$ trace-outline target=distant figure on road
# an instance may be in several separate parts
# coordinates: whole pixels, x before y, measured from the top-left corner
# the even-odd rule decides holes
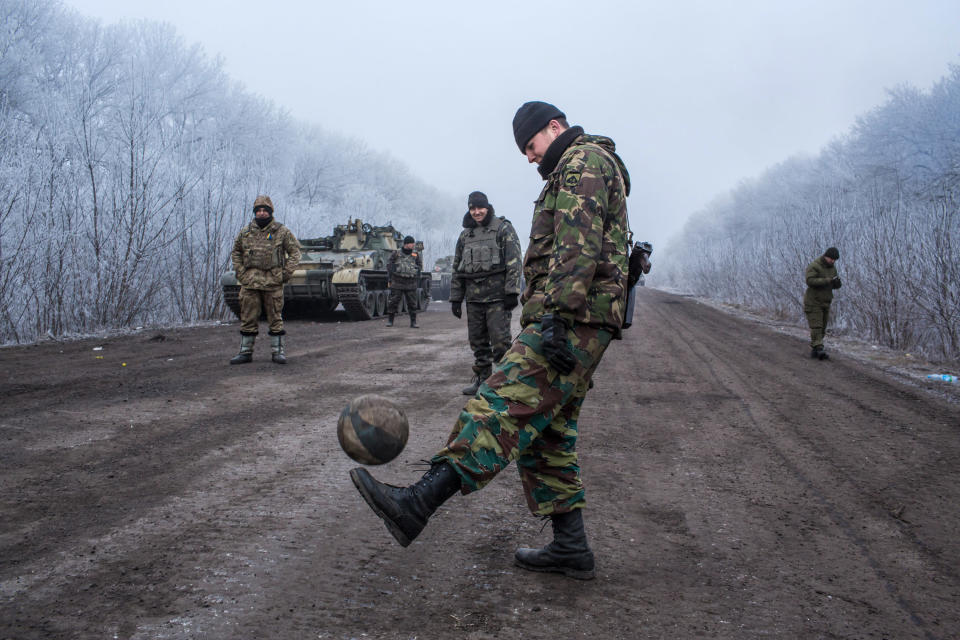
[[[810,328],[811,342],[811,358],[825,360],[829,357],[824,348],[823,342],[828,322],[830,308],[833,297],[833,290],[841,288],[841,280],[838,275],[835,263],[839,258],[838,248],[830,247],[823,254],[808,265],[805,272],[805,280],[807,287],[804,297],[804,312]]]
[[[423,267],[422,257],[415,249],[416,240],[411,236],[406,236],[403,240],[402,248],[394,252],[389,259],[387,267],[388,275],[389,296],[387,312],[388,320],[386,326],[392,327],[402,298],[406,299],[406,307],[409,313],[411,328],[419,328],[416,322],[418,304],[417,299],[417,287]]]
[[[469,344],[474,354],[473,379],[471,385],[463,389],[464,395],[475,395],[482,381],[491,374],[493,364],[499,361],[511,345],[511,312],[517,306],[520,292],[521,248],[518,237],[511,223],[504,217],[498,217],[484,192],[475,191],[468,195],[468,212],[464,215],[462,224],[464,228],[457,241],[453,264],[453,274],[449,298],[453,315],[460,319],[462,315],[462,304],[466,301]]]
[[[530,163],[535,163],[546,184],[535,204],[530,237],[523,264],[526,285],[522,295],[521,333],[460,413],[444,448],[431,458],[431,467],[415,484],[401,488],[376,481],[364,467],[349,472],[362,496],[399,543],[406,547],[418,536],[435,510],[459,490],[465,494],[481,489],[512,461],[516,461],[528,507],[535,515],[551,518],[554,540],[541,549],[518,548],[513,560],[527,570],[559,573],[582,580],[595,577],[594,555],[587,543],[582,514],[585,498],[576,448],[580,410],[594,372],[610,342],[621,335],[626,294],[628,243],[627,197],[630,186],[628,173],[609,138],[585,134],[582,128],[569,126],[563,112],[546,102],[527,102],[518,109],[513,121],[514,141]]]
[[[241,309],[241,343],[240,352],[230,360],[231,364],[251,363],[260,315],[264,312],[268,320],[273,363],[286,364],[282,312],[284,302],[283,283],[288,281],[299,262],[301,255],[298,242],[292,232],[273,218],[274,209],[271,199],[265,195],[258,195],[253,206],[254,218],[237,236],[231,256],[236,278],[241,287],[239,297]]]

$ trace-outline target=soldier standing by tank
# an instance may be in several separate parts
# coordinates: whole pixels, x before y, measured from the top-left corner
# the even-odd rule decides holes
[[[829,312],[833,297],[833,290],[838,289],[842,286],[835,264],[839,257],[838,248],[830,247],[819,257],[809,264],[805,271],[805,280],[807,287],[804,297],[804,312],[810,328],[811,342],[811,358],[825,360],[830,358],[824,349],[823,342],[829,317]]]
[[[268,321],[273,363],[286,364],[284,345],[285,333],[282,316],[284,300],[283,285],[297,268],[301,255],[298,242],[291,231],[273,218],[274,209],[271,199],[265,195],[258,195],[253,205],[254,219],[237,236],[231,256],[237,280],[241,286],[239,297],[241,309],[241,343],[240,352],[230,360],[231,365],[251,362],[261,312],[265,313]]]
[[[483,192],[475,191],[468,195],[468,212],[463,216],[463,229],[457,241],[454,258],[450,298],[452,313],[458,318],[462,318],[462,305],[466,300],[469,342],[474,354],[473,380],[471,385],[463,389],[464,395],[475,395],[482,381],[491,374],[493,363],[498,362],[511,345],[511,311],[517,306],[520,292],[521,251],[519,239],[511,223],[505,217],[496,217],[494,209]]]
[[[401,298],[405,298],[410,318],[410,328],[419,328],[416,322],[417,296],[417,289],[423,266],[422,257],[415,249],[415,239],[411,236],[406,236],[403,240],[402,248],[392,254],[387,264],[389,293],[387,326],[392,327],[394,323],[394,317],[398,310]]]
[[[595,576],[594,556],[587,543],[582,515],[585,499],[576,449],[579,413],[593,374],[611,340],[620,336],[626,295],[628,243],[627,198],[630,178],[610,138],[586,135],[581,127],[569,127],[562,111],[544,102],[527,102],[518,109],[513,121],[514,139],[531,164],[536,162],[546,184],[535,204],[530,239],[523,265],[526,284],[522,297],[521,333],[473,398],[467,401],[445,447],[432,458],[431,467],[417,483],[403,488],[379,483],[363,467],[351,470],[351,478],[366,501],[401,545],[406,546],[420,533],[435,510],[458,490],[466,494],[480,489],[512,461],[516,461],[530,510],[552,520],[554,540],[541,549],[517,549],[514,561],[522,568],[588,579]]]

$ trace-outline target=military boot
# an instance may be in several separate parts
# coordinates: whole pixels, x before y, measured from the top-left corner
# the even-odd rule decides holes
[[[453,467],[445,463],[434,463],[417,483],[404,488],[382,483],[373,478],[365,468],[359,467],[350,471],[350,477],[366,502],[376,514],[383,519],[389,531],[403,547],[408,546],[424,528],[429,518],[439,506],[454,494],[461,487],[461,479]]]
[[[285,356],[284,347],[284,334],[275,335],[273,334],[270,336],[271,340],[271,344],[272,362],[279,364],[286,364],[287,360]]]
[[[823,347],[818,345],[819,346],[812,347],[810,355],[811,359],[822,359],[820,354],[823,354]]]
[[[392,327],[394,324],[394,320],[395,314],[391,313],[388,314],[388,319],[386,325],[388,327]]]
[[[481,384],[491,374],[492,370],[490,369],[483,370],[485,371],[475,372],[471,385],[470,385],[462,389],[462,393],[465,395],[475,395],[478,391]]]
[[[515,565],[533,571],[562,573],[569,577],[585,580],[595,578],[595,567],[594,556],[587,543],[581,509],[575,509],[571,512],[550,515],[553,529],[554,540],[541,549],[519,548],[515,554]]]
[[[230,364],[240,364],[252,362],[252,356],[256,335],[241,334],[241,345],[239,353],[230,360]]]
[[[416,314],[411,312],[410,315],[410,327],[413,328],[419,328],[419,326],[416,321]]]

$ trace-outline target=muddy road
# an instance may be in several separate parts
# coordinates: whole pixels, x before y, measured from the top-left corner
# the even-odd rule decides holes
[[[598,565],[598,578],[588,583],[514,568],[513,549],[547,542],[551,530],[527,512],[512,467],[480,493],[450,499],[410,548],[400,548],[363,502],[347,476],[354,463],[340,451],[335,433],[338,411],[355,395],[374,391],[404,406],[413,425],[408,447],[395,462],[372,470],[381,479],[403,485],[419,477],[419,462],[440,447],[462,404],[470,363],[465,326],[440,302],[420,316],[420,330],[378,323],[288,322],[288,366],[272,365],[263,334],[250,365],[228,366],[239,343],[237,325],[140,332],[123,337],[0,349],[0,639],[464,638],[825,638],[952,639],[960,636],[960,405],[839,353],[829,362],[810,361],[804,341],[682,297],[644,289],[637,324],[607,352],[582,412],[580,450],[588,503],[585,520]]]

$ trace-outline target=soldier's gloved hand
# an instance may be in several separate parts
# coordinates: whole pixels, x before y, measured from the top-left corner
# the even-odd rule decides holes
[[[833,289],[837,289],[841,288],[842,284],[841,280],[839,276],[835,276],[835,277],[831,279],[831,286]]]
[[[506,294],[504,301],[504,309],[508,311],[513,309],[517,307],[518,305],[519,298],[518,294]]]
[[[563,375],[569,375],[574,369],[578,361],[568,346],[566,334],[568,329],[565,321],[560,317],[553,314],[545,314],[541,320],[541,330],[544,354],[551,366]]]
[[[458,318],[458,319],[462,317],[462,301],[458,301],[454,302],[451,302],[451,310],[453,315]]]

